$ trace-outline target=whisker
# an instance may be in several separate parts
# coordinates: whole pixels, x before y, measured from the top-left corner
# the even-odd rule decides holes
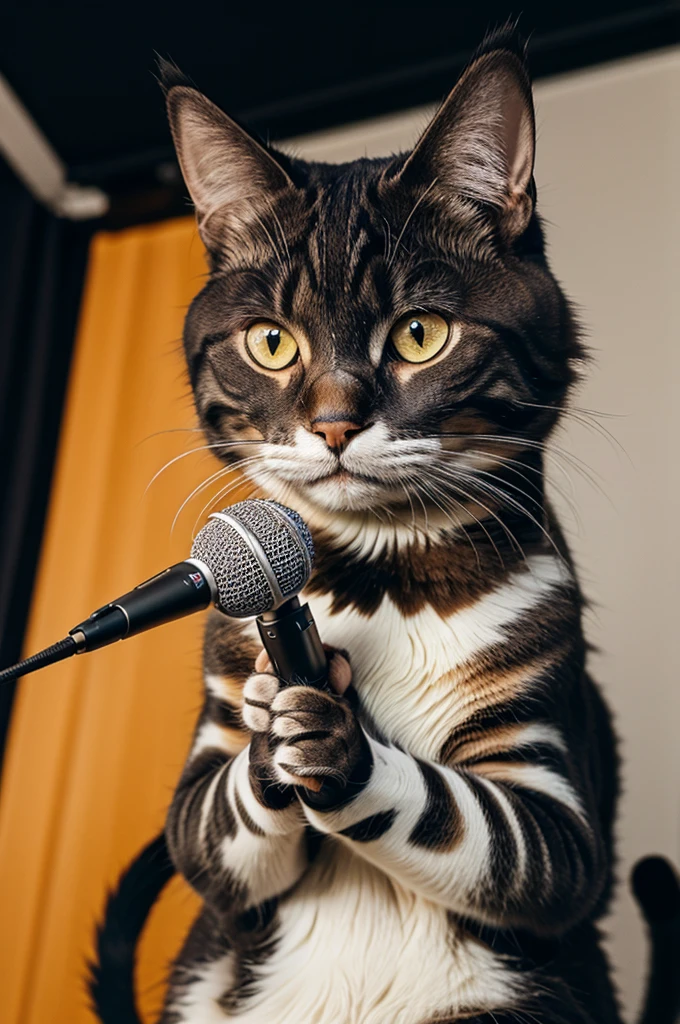
[[[521,556],[528,565],[527,557],[521,545],[514,534],[498,515],[480,499],[471,495],[461,487],[459,481],[456,480],[456,489],[462,496],[480,507],[499,524],[506,535],[511,544]],[[501,554],[495,543],[481,521],[475,517],[473,513],[469,512],[484,531],[495,550],[503,566],[504,564]],[[442,482],[450,483],[450,477],[442,477]]]
[[[191,449],[176,456],[167,462],[156,472],[147,485],[143,496],[145,496],[149,489],[158,477],[175,463],[195,453],[208,450],[221,449],[248,444],[262,444],[257,440],[242,440],[244,441],[222,442],[218,442],[204,445]]]
[[[528,448],[548,454],[557,451],[568,459],[584,465],[587,470],[594,471],[574,455],[570,452],[556,444],[552,438],[548,441],[540,441],[517,435],[488,434],[457,432],[443,432],[438,435],[428,435],[428,437],[449,437],[453,438],[483,440],[515,445],[520,448]]]
[[[559,559],[566,567],[567,565],[562,554],[559,550],[554,540],[546,529],[544,525],[521,504],[501,489],[485,481],[479,480],[475,476],[465,475],[466,482],[471,483],[475,486],[480,488],[491,497],[495,497],[503,504],[525,516],[537,527],[551,546]]]
[[[501,481],[492,473],[487,470],[483,470],[476,468],[470,472],[473,477],[478,475],[494,480],[501,491],[504,486],[510,487],[514,491],[527,499],[527,500],[540,507],[542,512],[545,514],[545,510],[543,507],[542,501],[538,501],[525,491],[509,481]],[[542,492],[534,488],[542,499]]]
[[[517,459],[510,458],[494,453],[475,448],[461,451],[453,451],[449,449],[441,449],[440,455],[464,457],[466,455],[479,455],[501,464],[517,474],[529,484],[535,487],[519,470],[519,466],[528,472],[535,474],[541,481],[545,481],[545,470],[531,466],[524,463],[519,463]],[[572,480],[565,468],[557,461],[553,464],[569,485],[570,493],[569,495],[558,485],[554,479],[550,478],[550,485],[563,499],[569,506],[574,515],[578,518],[575,505],[573,503],[574,489]]]
[[[578,509],[574,501],[574,495],[573,482],[564,468],[556,464],[569,484],[570,492],[569,494],[551,477],[547,480],[544,471],[509,458],[496,454],[477,449],[467,449],[463,452],[454,452],[443,450],[442,454],[453,455],[459,455],[474,454],[483,456],[499,463],[528,484],[533,489],[543,497],[543,492],[538,486],[521,472],[519,467],[537,476],[541,481],[549,485],[549,489],[557,494],[568,508],[578,526],[582,526]]]
[[[535,474],[542,482],[546,479],[544,470],[519,462],[515,459],[479,449],[465,449],[462,453],[443,449],[441,454],[454,455],[479,455],[488,458],[501,464],[517,474],[529,484],[538,490],[538,485],[534,484],[520,472],[519,466],[525,471]],[[560,470],[570,486],[571,495],[573,499],[573,483],[565,469],[558,464]],[[569,498],[561,488],[551,479],[551,486],[557,490],[565,499]]]
[[[477,434],[471,435],[467,433],[446,432],[433,437],[443,437],[470,438],[472,435],[475,439],[493,441],[506,444],[513,444],[523,447],[539,450],[544,454],[555,459],[555,465],[564,473],[563,468],[557,460],[557,454],[571,465],[573,469],[581,474],[588,483],[595,488],[608,503],[612,504],[610,499],[596,478],[602,479],[601,475],[572,453],[561,447],[552,438],[549,442],[540,442],[525,438],[490,434]]]
[[[416,487],[415,495],[419,501],[423,510],[424,517],[425,523],[425,532],[429,534],[429,519],[426,507]]]
[[[243,475],[223,488],[206,503],[194,522],[192,529],[192,536],[195,537],[198,524],[211,507],[223,502],[232,492],[240,487],[250,486],[252,488],[256,488],[261,489],[257,483],[247,476]],[[253,490],[248,493],[248,497],[252,496]]]
[[[559,411],[560,417],[567,417],[572,419],[587,428],[595,431],[612,445],[620,450],[632,464],[629,454],[618,439],[608,429],[598,422],[596,417],[607,415],[597,413],[591,410],[586,410],[573,406],[567,406]],[[530,402],[518,401],[517,404],[526,407],[547,410],[554,410],[553,406]]]
[[[421,484],[430,495],[437,506],[459,531],[461,530],[472,548],[476,559],[478,570],[481,574],[481,562],[478,550],[472,538],[467,531],[458,516],[455,521],[451,518],[442,506],[432,495],[429,486],[421,481]],[[447,495],[429,481],[437,494],[446,499]],[[457,504],[466,512],[465,508],[459,501]]]
[[[506,567],[500,551],[493,538],[484,525],[483,521],[478,518],[470,509],[451,495],[447,496],[463,509],[475,522],[483,531],[494,550],[502,567]]]
[[[168,428],[150,433],[136,443],[134,447],[136,448],[147,442],[147,441],[156,437],[172,433],[183,433],[194,432],[204,434],[203,428],[199,427],[190,428],[186,427],[178,427],[176,428]]]
[[[401,484],[409,504],[411,513],[411,527],[415,540],[417,537],[417,529],[415,512],[412,500],[406,483],[402,482]]]
[[[456,457],[463,459],[468,455],[476,454],[484,456],[500,464],[509,471],[520,477],[538,497],[534,498],[524,492],[521,492],[529,499],[541,505],[544,495],[544,489],[534,481],[528,478],[520,471],[518,463],[514,460],[476,450],[467,450],[459,452],[443,450],[441,454]],[[494,476],[493,472],[489,470],[483,470],[478,466],[463,466],[471,472]],[[532,467],[522,466],[524,468],[533,470],[543,483],[543,474]]]
[[[178,519],[181,513],[186,506],[193,498],[214,481],[224,476],[233,471],[234,467],[230,466],[225,466],[209,476],[206,480],[197,485],[183,501],[173,519],[171,529],[171,533],[173,532]]]
[[[227,474],[237,471],[243,466],[263,457],[257,453],[255,456],[245,457],[232,464],[222,467],[205,480],[198,484],[184,500],[174,517],[171,529],[172,533],[183,510],[193,497],[197,495],[214,481]]]

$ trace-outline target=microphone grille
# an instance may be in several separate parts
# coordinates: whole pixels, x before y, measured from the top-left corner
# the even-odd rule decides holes
[[[310,576],[314,554],[313,541],[306,525],[298,513],[274,501],[259,499],[250,499],[213,514],[195,539],[191,554],[209,567],[215,579],[220,610],[231,616],[248,617],[272,610],[303,589]]]

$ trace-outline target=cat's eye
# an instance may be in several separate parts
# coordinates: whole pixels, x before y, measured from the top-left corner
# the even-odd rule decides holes
[[[395,349],[400,358],[410,363],[421,363],[429,360],[439,353],[446,343],[449,335],[449,324],[440,316],[433,313],[412,313],[400,318],[393,327],[390,333],[390,338]]]
[[[274,370],[282,370],[291,365],[297,356],[298,352],[297,342],[291,333],[273,322],[261,321],[250,326],[247,331],[245,341],[249,353],[256,363],[267,369]]]

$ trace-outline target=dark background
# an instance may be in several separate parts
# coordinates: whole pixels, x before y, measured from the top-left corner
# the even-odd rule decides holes
[[[14,0],[0,15],[0,68],[68,167],[73,181],[98,184],[127,202],[114,204],[113,222],[136,221],[182,211],[160,91],[154,77],[155,52],[171,59],[213,100],[269,138],[280,139],[440,99],[452,85],[459,70],[488,31],[519,15],[520,28],[530,39],[531,67],[536,78],[673,43],[680,38],[680,5],[677,0],[574,0],[570,3],[532,0],[513,10],[506,1],[392,4],[282,3],[156,3],[119,0],[115,3]]]

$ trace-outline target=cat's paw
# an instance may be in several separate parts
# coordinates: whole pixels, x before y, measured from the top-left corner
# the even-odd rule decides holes
[[[284,684],[274,673],[266,651],[262,650],[255,661],[255,671],[246,681],[243,688],[242,718],[245,725],[251,732],[268,732],[272,724],[271,704]],[[351,685],[352,675],[348,658],[345,653],[324,644],[328,660],[328,682],[333,691],[341,695],[346,692]]]
[[[292,797],[294,786],[317,794],[324,789],[324,799],[338,802],[357,775],[357,769],[365,760],[367,743],[348,699],[341,696],[346,693],[351,698],[352,673],[347,657],[336,649],[325,647],[328,658],[328,681],[333,693],[302,686],[286,686],[275,674],[264,650],[255,661],[255,671],[244,683],[242,715],[245,726],[251,731],[249,772],[253,789],[260,800],[268,806],[286,806]]]
[[[305,786],[305,799],[312,790],[313,804],[328,806],[341,802],[356,791],[356,787],[364,784],[370,772],[370,751],[366,737],[349,701],[341,696],[309,687],[291,686],[280,690],[271,703],[269,710],[271,717],[271,736],[277,740],[273,755],[275,773],[282,784]]]

